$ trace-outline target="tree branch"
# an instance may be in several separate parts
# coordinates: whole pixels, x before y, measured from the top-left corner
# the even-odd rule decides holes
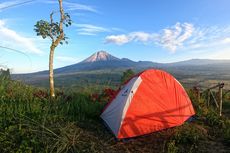
[[[65,18],[64,12],[62,4],[62,0],[57,0],[59,1],[59,5],[60,11],[59,9],[60,13],[60,21],[59,26],[60,34],[55,41],[54,44],[56,46],[59,44],[64,37],[63,27],[63,23],[65,19]]]
[[[49,30],[49,35],[52,40],[52,42],[54,42],[54,38],[52,34],[53,22],[53,16],[54,12],[53,11],[50,15],[50,18],[51,26]]]
[[[63,33],[63,23],[65,19],[64,11],[63,8],[62,4],[62,0],[59,0],[60,16],[60,20],[59,27],[61,33]]]

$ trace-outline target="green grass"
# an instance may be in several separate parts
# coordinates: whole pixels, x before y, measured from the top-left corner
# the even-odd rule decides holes
[[[0,127],[1,127],[0,134],[0,152],[28,152],[33,151],[49,152],[52,150],[58,151],[61,147],[68,150],[69,146],[64,146],[54,143],[67,143],[68,131],[70,135],[72,135],[71,128],[74,130],[82,130],[76,125],[80,122],[83,123],[87,121],[89,123],[98,121],[100,113],[106,103],[102,102],[92,101],[90,95],[75,93],[71,95],[64,95],[58,96],[54,101],[50,102],[48,97],[44,96],[46,92],[40,89],[35,89],[17,82],[13,82],[8,80],[1,80],[0,87]],[[76,135],[80,134],[76,131]],[[50,146],[57,146],[53,148]]]
[[[190,89],[188,92],[192,100],[197,113],[196,120],[191,123],[186,123],[181,126],[165,130],[148,135],[135,138],[123,141],[116,141],[114,137],[103,124],[99,116],[108,99],[105,94],[97,93],[99,98],[93,99],[91,90],[87,91],[87,89],[81,92],[67,91],[69,92],[57,91],[56,99],[50,102],[46,89],[36,88],[23,84],[19,82],[6,79],[0,79],[0,152],[51,152],[117,152],[181,152],[209,152],[219,150],[229,151],[230,135],[230,121],[228,116],[219,117],[217,111],[214,107],[207,108],[205,97],[198,101]],[[228,96],[226,96],[224,103],[224,112],[228,112],[229,106]],[[210,143],[215,145],[210,146]]]

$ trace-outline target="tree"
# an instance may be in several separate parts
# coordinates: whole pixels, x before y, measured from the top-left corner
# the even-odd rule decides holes
[[[135,75],[134,71],[131,69],[127,69],[127,70],[123,72],[123,74],[121,78],[121,83],[123,84],[133,76]]]
[[[0,69],[0,79],[10,79],[10,70],[9,69],[3,70],[5,69]]]
[[[66,40],[67,38],[64,33],[63,26],[63,25],[67,27],[71,25],[72,21],[69,14],[65,13],[64,12],[62,2],[62,0],[58,0],[59,4],[60,21],[58,22],[54,22],[53,17],[54,13],[58,13],[56,12],[51,12],[50,17],[50,21],[41,20],[36,22],[35,27],[35,29],[34,29],[37,34],[37,36],[42,36],[43,39],[50,38],[52,42],[50,46],[49,63],[49,76],[50,90],[50,94],[51,98],[54,98],[55,96],[54,83],[53,64],[53,60],[55,48],[60,44],[62,45],[65,41],[66,45],[68,43]]]

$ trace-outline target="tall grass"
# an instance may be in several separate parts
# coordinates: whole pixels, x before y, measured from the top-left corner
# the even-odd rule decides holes
[[[0,79],[0,84],[0,152],[48,152],[53,151],[62,152],[65,150],[72,150],[68,140],[72,137],[76,138],[81,130],[76,125],[80,122],[94,122],[99,119],[100,112],[106,103],[96,101],[92,101],[90,95],[76,93],[69,95],[60,94],[54,101],[50,102],[46,90],[37,89],[27,86],[19,82],[13,81],[6,79]]]

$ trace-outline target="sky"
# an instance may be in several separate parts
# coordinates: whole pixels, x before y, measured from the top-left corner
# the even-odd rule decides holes
[[[105,0],[63,0],[64,11],[70,15],[73,23],[70,27],[63,29],[68,39],[68,44],[59,45],[55,51],[54,66],[56,68],[80,62],[95,52],[104,50],[113,55],[120,58],[128,58],[135,61],[149,61],[165,63],[180,61],[191,59],[230,59],[230,0],[128,0],[121,0],[111,1]],[[34,32],[34,25],[41,19],[49,21],[49,14],[53,11],[58,12],[58,0],[0,0],[0,66],[10,68],[13,73],[26,73],[39,71],[48,69],[49,49],[51,42],[49,38],[43,39]],[[59,13],[54,13],[54,20],[58,21]]]

